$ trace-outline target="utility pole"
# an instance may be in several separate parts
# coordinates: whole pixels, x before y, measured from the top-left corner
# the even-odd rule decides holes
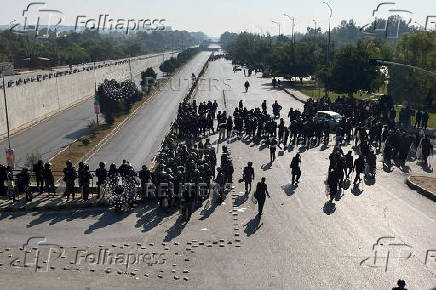
[[[330,57],[330,49],[331,35],[330,22],[332,14],[332,10],[330,6],[327,2],[322,2],[326,5],[327,5],[330,11],[329,15],[328,34],[328,40],[327,57],[327,65],[329,65]]]
[[[133,78],[131,66],[131,58],[129,58],[129,63],[130,77],[132,82],[133,82]]]
[[[6,91],[5,80],[4,71],[5,69],[3,65],[1,68],[0,66],[2,76],[3,90],[4,98],[5,110],[7,129],[8,149],[10,150],[11,149],[10,140],[10,132],[8,115],[8,111],[6,95]]]
[[[295,22],[295,18],[293,17],[291,17],[287,14],[285,13],[282,15],[288,17],[291,22],[292,20],[291,31],[291,41],[294,45],[295,44],[294,33]]]
[[[281,24],[279,22],[273,21],[272,22],[278,25],[278,29],[279,33],[278,36],[282,35],[281,34],[281,27],[280,29]]]

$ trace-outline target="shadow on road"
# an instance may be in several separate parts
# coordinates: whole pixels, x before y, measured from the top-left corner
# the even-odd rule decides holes
[[[154,206],[148,205],[141,211],[143,211],[135,225],[136,228],[141,228],[142,226],[142,232],[146,232],[152,229],[157,226],[162,222],[164,218],[170,216],[171,214],[170,212],[166,212],[161,210],[158,206]]]
[[[363,187],[362,190],[360,189],[359,184],[354,184],[352,190],[351,188],[351,193],[355,196],[360,196],[363,192]]]
[[[334,202],[332,202],[329,200],[324,204],[323,211],[324,213],[328,215],[330,215],[336,211],[336,207]]]
[[[259,215],[257,215],[249,221],[245,226],[244,232],[246,233],[247,237],[248,237],[256,233],[256,231],[264,224],[259,222],[261,221],[261,220]]]
[[[131,213],[118,213],[114,211],[110,210],[106,210],[100,217],[97,222],[89,226],[87,230],[84,231],[84,234],[90,234],[94,232],[95,230],[100,229],[116,223],[122,220],[130,214]]]
[[[281,187],[286,194],[287,196],[291,196],[295,194],[295,189],[298,188],[298,185],[294,185],[288,184],[286,185],[285,185]]]
[[[174,225],[169,228],[166,235],[164,239],[164,242],[170,242],[181,234],[187,223],[184,223],[184,219],[182,215],[180,215],[174,224]]]
[[[47,212],[39,213],[37,217],[31,221],[29,223],[26,227],[28,228],[48,222],[50,226],[63,221],[69,222],[77,219],[85,219],[90,217],[94,217],[102,213],[104,213],[104,209],[96,210],[75,210],[71,211],[69,210],[65,210],[54,212]],[[25,213],[27,212],[22,212]]]
[[[244,194],[246,195],[238,196],[237,196],[234,202],[234,206],[238,207],[245,203],[248,200],[249,196],[248,194]]]
[[[65,134],[65,138],[73,140],[75,140],[83,136],[88,133],[89,129],[87,128],[82,128],[78,130],[77,130],[66,135]]]
[[[201,218],[198,220],[204,220],[208,218],[214,213],[216,209],[221,203],[219,203],[211,199],[210,204],[210,205],[207,209],[203,209],[200,214],[201,214]]]
[[[269,170],[270,168],[271,170],[272,162],[268,162],[270,163],[264,164],[260,167],[265,171]]]

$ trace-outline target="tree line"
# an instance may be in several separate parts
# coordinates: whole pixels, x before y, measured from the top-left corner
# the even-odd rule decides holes
[[[307,33],[298,35],[293,43],[290,37],[281,36],[275,37],[246,32],[236,33],[225,32],[220,39],[222,46],[235,64],[244,65],[249,69],[262,71],[265,76],[280,76],[288,79],[300,78],[301,83],[304,77],[311,77],[317,80],[319,85],[330,91],[351,96],[358,91],[376,92],[387,81],[388,94],[392,96],[396,103],[431,105],[436,98],[436,78],[421,72],[397,66],[388,66],[387,73],[383,73],[379,67],[371,64],[370,59],[383,59],[416,66],[432,71],[436,71],[436,32],[417,31],[414,27],[409,28],[402,22],[399,32],[400,37],[396,39],[369,36],[356,27],[353,21],[343,21],[339,27],[334,27],[331,32],[331,42],[328,46],[328,33],[308,28]]]
[[[94,31],[86,30],[82,32],[71,32],[59,37],[38,38],[28,35],[20,35],[7,30],[0,32],[0,62],[12,62],[16,68],[35,68],[43,66],[75,65],[76,64],[137,56],[142,54],[172,50],[179,50],[197,45],[204,41],[208,37],[203,33],[196,33],[184,31],[155,31],[151,33],[141,32],[131,35],[115,32],[104,34]],[[45,62],[41,63],[40,59],[49,59]]]

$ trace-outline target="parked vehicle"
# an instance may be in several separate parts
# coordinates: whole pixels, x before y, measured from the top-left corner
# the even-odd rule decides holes
[[[333,111],[318,111],[315,115],[313,120],[317,123],[323,123],[327,121],[330,127],[330,129],[334,129],[338,126],[341,121],[343,117],[340,114]]]

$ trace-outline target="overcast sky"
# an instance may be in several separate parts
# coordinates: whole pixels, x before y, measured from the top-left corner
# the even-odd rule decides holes
[[[295,31],[304,32],[308,26],[314,27],[314,19],[323,30],[328,29],[329,9],[322,1],[314,0],[293,1],[287,0],[266,1],[262,0],[184,0],[163,1],[131,0],[49,0],[45,1],[37,0],[35,2],[46,2],[46,9],[56,9],[62,11],[64,19],[61,25],[75,25],[77,15],[82,15],[88,18],[98,19],[100,14],[107,14],[114,19],[166,19],[165,24],[179,30],[202,31],[211,36],[218,36],[225,31],[239,32],[245,30],[252,32],[263,33],[269,32],[274,35],[278,33],[278,26],[270,21],[281,22],[281,33],[290,34],[290,20],[283,16],[283,12],[295,17]],[[395,5],[383,5],[379,10],[378,17],[389,15],[388,9],[396,9],[407,10],[413,13],[404,12],[400,13],[408,20],[412,18],[412,24],[417,22],[424,27],[427,17],[434,15],[431,21],[436,21],[436,0],[404,0],[400,1],[392,0],[379,1],[367,0],[330,0],[329,3],[333,11],[331,20],[332,26],[338,25],[341,20],[354,19],[357,24],[361,26],[371,22],[373,10],[382,2],[395,2]],[[7,24],[14,20],[18,23],[24,23],[23,11],[31,1],[11,0],[0,0],[0,24]],[[35,11],[42,6],[33,6],[33,15]]]

